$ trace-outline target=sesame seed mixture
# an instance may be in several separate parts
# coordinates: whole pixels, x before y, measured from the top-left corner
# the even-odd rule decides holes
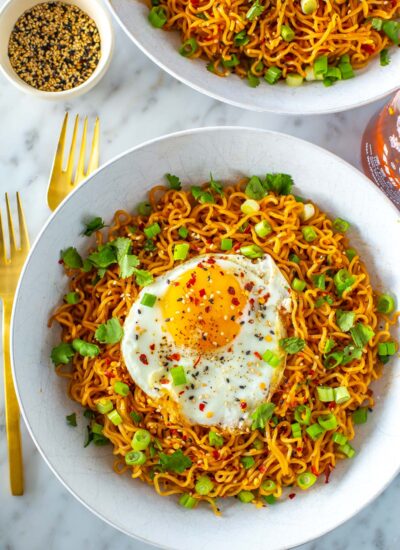
[[[101,53],[101,44],[99,32],[95,23],[86,13],[76,6],[60,2],[46,2],[37,5],[23,13],[16,23],[11,34],[8,47],[8,53],[11,65],[18,76],[25,82],[36,89],[53,92],[68,90],[77,87],[86,81],[92,74],[98,65]]]

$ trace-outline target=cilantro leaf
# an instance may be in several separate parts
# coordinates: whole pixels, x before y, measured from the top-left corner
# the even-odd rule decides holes
[[[266,424],[272,416],[275,406],[273,403],[263,403],[252,413],[251,417],[253,421],[251,426],[252,430],[259,429],[257,428],[264,429]]]
[[[165,176],[169,184],[171,189],[178,190],[180,190],[182,186],[181,187],[181,183],[179,177],[168,173]]]
[[[267,6],[262,6],[259,1],[260,0],[256,0],[252,5],[246,14],[246,19],[253,21],[255,18],[260,16],[264,11],[266,7]]]
[[[192,194],[195,200],[202,204],[209,203],[213,203],[215,202],[214,198],[211,194],[211,193],[204,191],[201,187],[197,186],[192,186],[191,189]]]
[[[76,304],[79,302],[80,298],[80,296],[78,292],[69,292],[64,296],[64,300],[67,304],[72,305]]]
[[[143,287],[148,285],[153,282],[153,275],[149,272],[145,270],[142,270],[134,268],[134,271],[136,282],[138,285]]]
[[[305,346],[305,342],[303,339],[295,337],[291,337],[287,338],[284,338],[279,341],[279,345],[289,354],[294,354],[299,352],[303,350]]]
[[[210,173],[210,186],[213,191],[219,194],[223,194],[223,186],[213,178],[212,173]]]
[[[86,357],[94,357],[98,355],[100,351],[99,347],[96,345],[85,341],[80,339],[74,339],[72,343],[72,346],[74,350],[78,352],[81,356]]]
[[[116,251],[116,256],[118,264],[120,264],[120,263],[124,257],[130,253],[132,243],[131,239],[125,237],[119,237],[110,243],[110,244]]]
[[[77,251],[73,246],[61,251],[61,258],[63,261],[65,266],[73,269],[77,269],[81,267],[83,265],[81,257]]]
[[[118,342],[122,339],[123,335],[123,329],[118,319],[114,317],[110,319],[104,324],[101,324],[97,329],[95,333],[95,337],[100,343],[107,344],[114,344]]]
[[[381,66],[385,66],[389,65],[391,60],[390,56],[389,51],[388,49],[382,49],[380,53],[380,64]]]
[[[119,264],[120,268],[120,277],[122,278],[126,278],[131,276],[134,274],[136,266],[139,264],[139,259],[134,255],[130,255],[128,254],[124,256]]]
[[[74,427],[76,427],[77,426],[76,413],[71,413],[71,414],[66,416],[66,420],[68,425]]]
[[[87,258],[83,260],[82,271],[86,273],[90,272],[92,270],[93,266],[92,262]]]
[[[291,193],[291,190],[294,183],[292,178],[290,175],[282,173],[271,173],[266,175],[263,186],[269,191],[273,191],[279,195],[287,195]]]
[[[101,217],[96,217],[89,221],[89,222],[85,223],[85,230],[83,231],[83,235],[88,236],[90,236],[95,232],[105,227],[105,224]]]
[[[163,471],[171,471],[179,473],[182,473],[188,468],[192,465],[192,462],[180,449],[169,455],[161,452],[159,455],[160,459],[159,463]]]
[[[265,195],[265,190],[262,184],[260,179],[256,176],[252,176],[248,182],[245,189],[245,193],[249,198],[257,200],[261,200]]]
[[[346,311],[339,309],[337,310],[336,311],[336,322],[338,326],[343,332],[347,332],[354,326],[355,314],[353,311]]]
[[[133,412],[130,412],[130,416],[135,424],[139,424],[142,421],[143,417],[143,416],[135,411],[131,411]]]
[[[99,246],[96,252],[93,253],[88,256],[88,260],[91,262],[94,267],[99,268],[106,268],[113,264],[117,262],[116,253],[115,249],[114,249],[109,242],[108,244]]]
[[[51,354],[51,359],[55,365],[62,364],[68,364],[74,355],[75,353],[72,345],[68,343],[63,342],[52,349]]]

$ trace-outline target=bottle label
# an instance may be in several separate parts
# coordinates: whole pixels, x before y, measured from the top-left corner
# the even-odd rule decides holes
[[[364,145],[364,153],[368,166],[371,177],[376,184],[390,199],[400,211],[400,181],[394,177],[393,173],[389,166],[384,161],[387,160],[387,146],[384,147],[384,155],[383,163],[374,152],[372,144],[370,142],[366,141]]]

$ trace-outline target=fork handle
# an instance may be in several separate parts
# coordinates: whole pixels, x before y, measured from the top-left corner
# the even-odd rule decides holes
[[[22,452],[20,426],[20,412],[15,390],[14,385],[11,367],[10,348],[10,336],[11,304],[3,303],[3,351],[4,373],[6,424],[6,429],[8,445],[9,470],[11,493],[15,496],[23,495],[24,490]]]

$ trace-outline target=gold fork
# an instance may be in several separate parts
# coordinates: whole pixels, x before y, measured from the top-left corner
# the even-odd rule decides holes
[[[13,220],[8,195],[5,195],[6,205],[6,216],[8,224],[10,249],[9,258],[7,256],[6,238],[2,215],[0,208],[0,296],[3,302],[3,350],[6,420],[6,428],[8,443],[9,470],[11,491],[13,495],[23,495],[23,467],[20,428],[20,413],[14,386],[11,368],[10,351],[10,326],[12,307],[16,288],[20,273],[29,249],[29,239],[23,210],[19,194],[17,193],[18,220],[20,240],[20,247],[17,246]]]
[[[81,145],[79,153],[78,163],[75,172],[73,176],[74,166],[75,154],[79,124],[79,115],[76,115],[69,153],[65,170],[63,169],[64,163],[64,153],[69,115],[70,114],[66,113],[63,123],[58,143],[49,184],[47,196],[47,202],[50,209],[54,211],[62,201],[70,192],[76,186],[98,167],[99,163],[100,120],[96,118],[92,141],[90,156],[86,172],[85,171],[85,157],[87,140],[88,118],[85,117],[84,122]]]

